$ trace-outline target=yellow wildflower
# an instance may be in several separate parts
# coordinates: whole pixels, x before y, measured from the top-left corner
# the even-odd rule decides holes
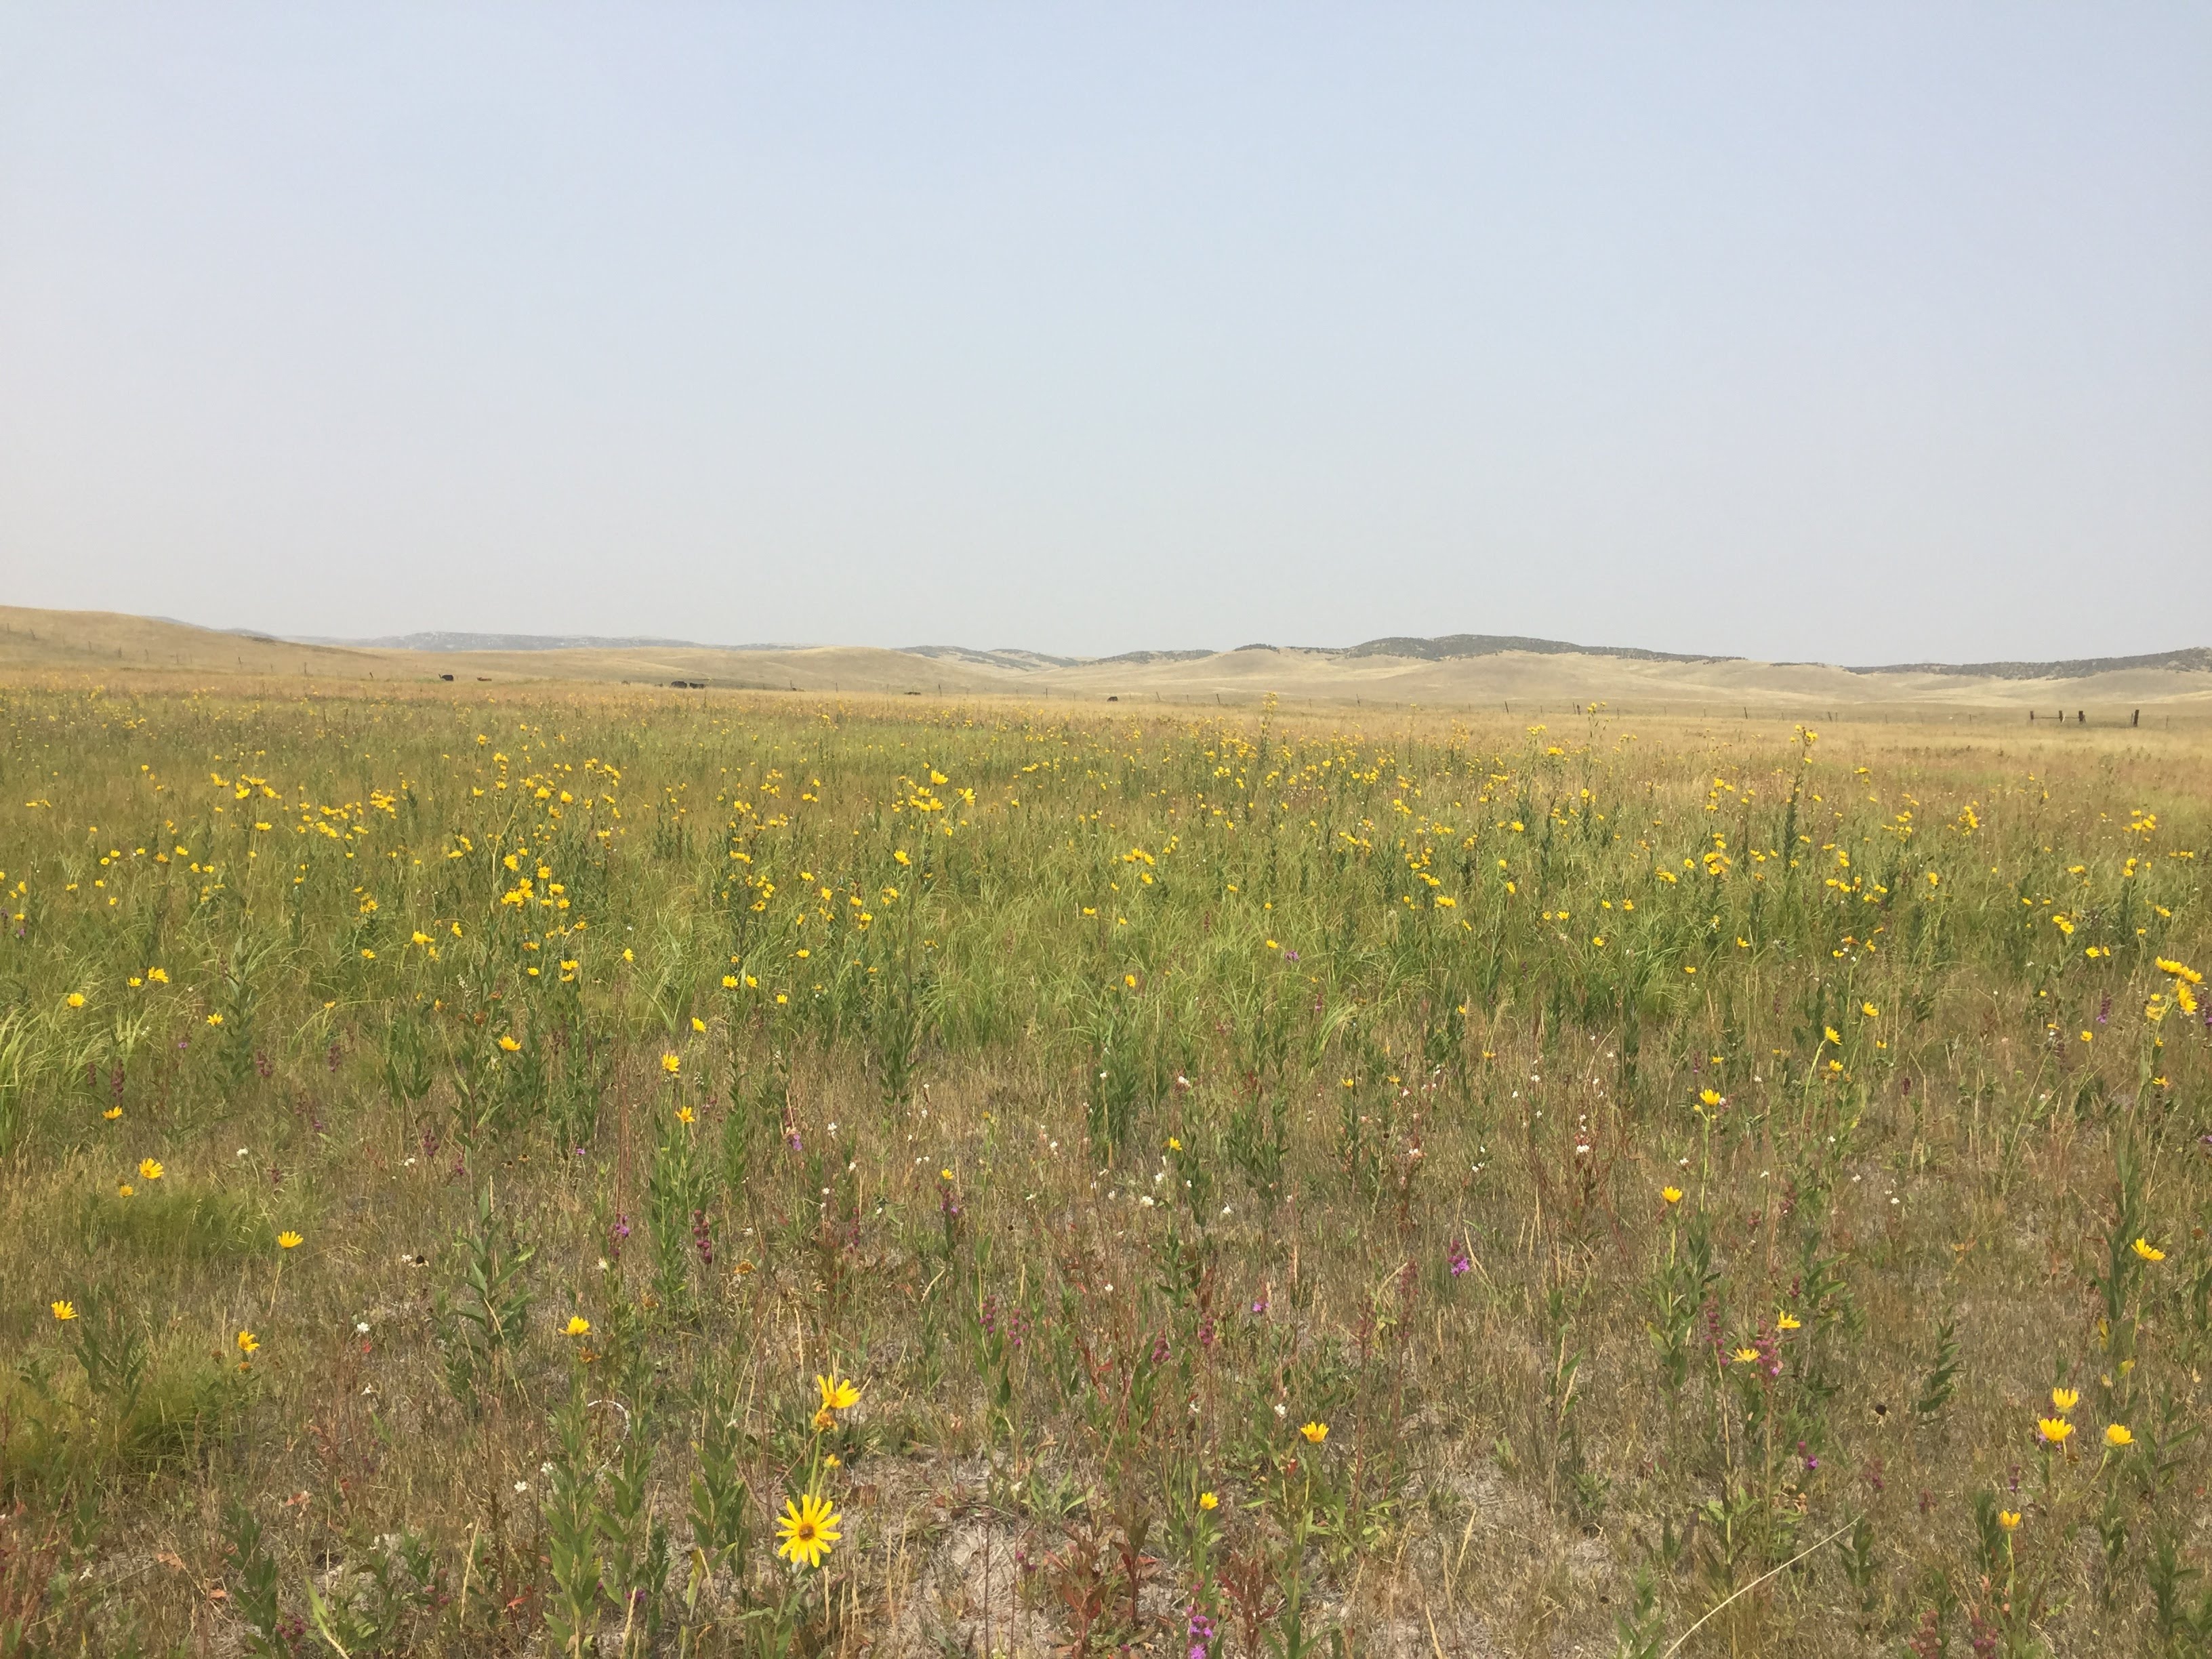
[[[789,1501],[777,1523],[779,1540],[775,1553],[795,1565],[802,1563],[810,1568],[817,1568],[842,1535],[837,1526],[840,1517],[828,1501],[810,1492],[795,1502]]]

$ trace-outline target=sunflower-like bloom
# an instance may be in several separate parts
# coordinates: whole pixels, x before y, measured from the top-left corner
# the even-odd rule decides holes
[[[848,1379],[838,1377],[834,1373],[827,1376],[817,1374],[815,1378],[820,1395],[823,1411],[829,1412],[848,1410],[858,1403],[861,1395],[858,1386]]]
[[[787,1499],[785,1512],[777,1521],[777,1553],[793,1563],[817,1569],[842,1535],[837,1526],[841,1517],[827,1500],[810,1492],[794,1502]]]

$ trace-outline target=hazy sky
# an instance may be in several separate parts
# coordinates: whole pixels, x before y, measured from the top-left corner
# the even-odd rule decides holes
[[[2212,7],[1914,3],[1899,6],[470,6],[9,5],[0,10],[0,601],[161,613],[214,624],[335,635],[447,629],[1110,651],[1474,631],[1844,662],[2113,653],[2212,642]]]

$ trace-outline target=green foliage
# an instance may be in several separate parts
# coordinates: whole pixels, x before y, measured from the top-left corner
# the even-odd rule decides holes
[[[1956,1336],[1955,1320],[1945,1319],[1937,1328],[1933,1353],[1920,1382],[1911,1408],[1916,1419],[1923,1425],[1935,1423],[1952,1400],[1961,1361],[1961,1350]]]
[[[456,1401],[472,1407],[480,1404],[486,1389],[495,1390],[514,1381],[510,1355],[521,1340],[534,1294],[526,1273],[536,1249],[519,1244],[511,1224],[496,1212],[491,1187],[488,1182],[477,1194],[472,1225],[454,1235],[452,1246],[456,1265],[452,1281],[440,1287],[434,1300],[434,1315],[447,1389]]]

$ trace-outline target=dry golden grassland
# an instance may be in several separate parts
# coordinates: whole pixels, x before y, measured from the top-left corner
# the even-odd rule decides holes
[[[2212,932],[2203,901],[2212,771],[2201,735],[1618,720],[1335,723],[1258,708],[1216,718],[501,687],[314,696],[276,682],[214,690],[20,684],[0,694],[0,1653],[1339,1655],[2203,1653],[2212,1638],[2203,1370],[2212,1355]]]

